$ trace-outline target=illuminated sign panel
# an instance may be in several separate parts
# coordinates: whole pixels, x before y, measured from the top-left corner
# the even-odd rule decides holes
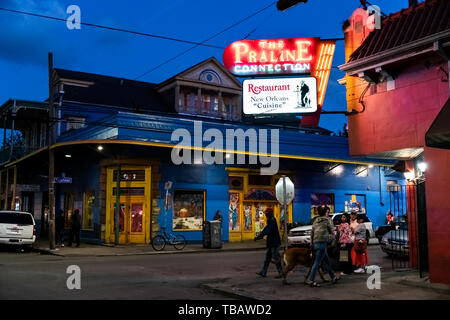
[[[320,38],[293,38],[289,39],[253,40],[243,40],[234,42],[225,49],[223,57],[224,66],[233,74],[237,76],[262,75],[293,74],[307,74],[311,73],[315,66],[316,61],[317,49],[320,43]]]
[[[291,113],[312,113],[317,111],[317,80],[313,77],[305,77],[301,78],[289,78],[267,79],[257,79],[245,80],[243,83],[243,108],[245,114],[268,114]]]

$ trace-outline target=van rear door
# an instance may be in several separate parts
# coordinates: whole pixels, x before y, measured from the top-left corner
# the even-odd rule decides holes
[[[7,238],[11,238],[32,239],[33,237],[34,222],[32,217],[30,214],[17,212],[0,212],[0,237]]]

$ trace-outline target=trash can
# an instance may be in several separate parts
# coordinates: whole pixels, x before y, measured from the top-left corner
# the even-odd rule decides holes
[[[203,222],[203,247],[206,248],[222,248],[221,231],[221,222],[216,220],[212,220],[214,221],[207,221]]]

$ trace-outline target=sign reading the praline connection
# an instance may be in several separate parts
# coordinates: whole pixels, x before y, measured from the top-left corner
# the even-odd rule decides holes
[[[317,82],[315,77],[304,77],[302,78],[257,79],[247,80],[243,81],[243,108],[245,114],[268,114],[291,113],[312,113],[317,111]]]
[[[224,66],[233,74],[237,76],[262,75],[291,74],[309,74],[315,66],[317,49],[320,43],[320,38],[292,38],[290,39],[252,40],[243,40],[234,42],[227,47],[224,52],[223,59]]]

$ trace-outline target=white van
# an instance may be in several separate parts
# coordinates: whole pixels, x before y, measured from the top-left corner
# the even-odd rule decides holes
[[[8,211],[0,210],[0,245],[9,245],[26,246],[30,247],[35,242],[36,238],[36,225],[33,217],[30,213],[18,211]]]

